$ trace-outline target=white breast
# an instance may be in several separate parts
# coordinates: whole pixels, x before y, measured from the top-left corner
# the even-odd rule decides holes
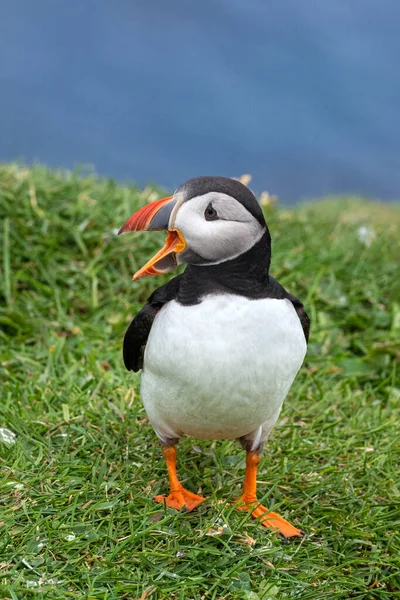
[[[272,299],[251,300],[237,295],[222,294],[207,296],[199,305],[183,306],[175,301],[168,303],[155,318],[145,351],[141,388],[142,398],[151,423],[161,439],[176,438],[184,434],[205,439],[233,439],[257,430],[265,423],[272,427],[279,414],[282,403],[303,361],[306,350],[306,340],[299,320],[291,301]]]

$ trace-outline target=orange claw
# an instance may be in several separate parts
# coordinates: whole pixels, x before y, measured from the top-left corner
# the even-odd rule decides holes
[[[258,503],[254,497],[250,498],[245,496],[240,496],[237,502],[241,504],[236,507],[239,510],[245,510],[251,513],[252,517],[256,519],[260,518],[260,522],[263,526],[276,529],[286,538],[303,535],[301,531],[278,514],[270,511],[264,506]]]
[[[183,488],[170,492],[169,496],[165,496],[159,495],[154,497],[154,500],[159,503],[164,503],[170,508],[178,510],[185,508],[189,512],[193,510],[201,503],[206,499],[187,490]]]
[[[159,495],[154,497],[154,500],[159,503],[165,503],[166,506],[179,510],[185,507],[187,511],[192,511],[201,503],[206,499],[183,488],[177,477],[176,468],[176,450],[174,446],[169,447],[164,447],[163,450],[164,457],[167,465],[170,482],[170,492],[168,496]]]
[[[258,466],[260,459],[259,455],[253,451],[248,451],[246,455],[246,469],[242,493],[236,501],[236,505],[237,510],[245,510],[251,513],[253,518],[260,518],[260,523],[266,527],[273,528],[277,530],[286,538],[297,536],[303,536],[302,532],[276,513],[268,511],[266,507],[258,503],[256,495],[256,479]]]

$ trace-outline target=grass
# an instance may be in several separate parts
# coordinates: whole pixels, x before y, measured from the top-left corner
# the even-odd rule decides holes
[[[152,599],[348,599],[392,599],[400,596],[400,496],[398,484],[399,453],[400,347],[399,207],[352,199],[331,199],[291,209],[265,207],[273,239],[273,275],[303,300],[313,320],[308,356],[264,453],[259,476],[260,499],[306,531],[307,538],[284,545],[275,534],[260,527],[247,514],[234,511],[229,503],[239,492],[244,470],[244,454],[236,443],[183,440],[179,447],[179,472],[189,489],[200,490],[210,499],[193,514],[176,513],[154,504],[151,497],[167,490],[166,468],[139,398],[139,377],[124,370],[121,353],[122,338],[130,319],[163,278],[149,278],[133,285],[130,277],[160,245],[162,234],[115,235],[129,214],[158,193],[152,189],[140,190],[97,178],[4,164],[0,170],[1,245],[2,249],[0,363],[0,425],[17,436],[0,444],[0,598]],[[369,245],[360,241],[359,226],[376,236]]]

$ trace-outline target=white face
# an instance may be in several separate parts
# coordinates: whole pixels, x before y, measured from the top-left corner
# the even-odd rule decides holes
[[[179,229],[184,236],[187,246],[187,250],[192,251],[205,260],[204,264],[217,264],[234,258],[246,252],[258,242],[266,230],[251,213],[239,202],[234,198],[226,194],[215,192],[211,192],[204,195],[195,197],[185,202],[178,200],[170,218],[169,229]],[[186,251],[176,255],[178,265],[186,262],[185,257]]]

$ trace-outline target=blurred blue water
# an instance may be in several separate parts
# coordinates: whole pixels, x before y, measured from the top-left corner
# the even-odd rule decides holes
[[[384,198],[399,198],[400,182],[400,34],[400,1],[396,0],[204,0],[193,2],[182,0],[92,0],[61,2],[50,0],[5,0],[0,7],[0,161],[20,158],[69,167],[79,163],[94,164],[99,173],[143,184],[152,180],[172,189],[187,178],[198,174],[253,175],[253,189],[274,192],[287,201],[329,193],[352,191]]]

